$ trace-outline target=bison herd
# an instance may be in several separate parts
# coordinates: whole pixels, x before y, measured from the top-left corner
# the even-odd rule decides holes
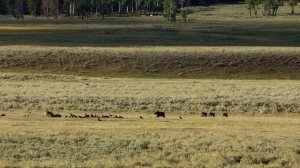
[[[201,117],[214,117],[217,115],[213,112],[202,112],[201,115]],[[228,113],[225,112],[221,115],[224,117],[228,117],[229,116]]]
[[[99,118],[124,118],[123,116],[113,115],[104,115],[90,114],[84,114],[83,116],[77,115],[75,115],[71,113],[70,114],[65,116],[65,118],[97,118],[99,122],[100,121],[103,121]],[[43,114],[45,114],[45,116],[54,118],[57,117],[62,117],[62,115],[53,113],[54,112],[47,111]],[[212,112],[202,112],[201,115],[201,117],[216,117],[216,113]],[[155,114],[157,118],[161,117],[165,118],[166,117],[166,113],[161,111],[157,111],[153,114]],[[225,112],[221,114],[223,117],[227,117],[229,116],[227,112]],[[179,116],[179,119],[183,119],[182,116]],[[141,116],[138,118],[143,119],[143,117]],[[2,113],[1,117],[3,115]]]
[[[113,115],[103,115],[89,114],[85,114],[81,116],[82,115],[77,115],[70,113],[68,114],[70,115],[66,115],[65,118],[97,118],[98,121],[103,121],[99,118],[116,118],[120,119],[124,118],[123,116]],[[60,114],[56,114],[47,110],[44,114],[46,117],[56,118],[54,117],[62,117],[62,115]]]
[[[65,118],[95,118],[99,121],[103,121],[100,119],[109,118],[114,118],[121,119],[125,118],[123,116],[113,115],[103,115],[91,114],[77,115],[70,113],[68,114],[70,115],[66,115]],[[64,117],[60,114],[51,112],[51,111],[46,110],[44,113],[44,114],[46,117],[55,118],[59,118]],[[216,113],[212,112],[202,112],[201,115],[201,117],[216,117]],[[156,116],[156,118],[162,117],[164,118],[166,117],[166,113],[161,111],[157,111],[154,113]],[[223,117],[227,117],[229,116],[227,112],[225,112],[221,114]],[[3,113],[1,115],[0,113],[0,117],[4,117],[7,115]],[[179,119],[183,119],[183,117],[181,116],[179,116]],[[24,117],[29,117],[29,115],[24,115]],[[143,119],[143,117],[141,116],[138,118]]]

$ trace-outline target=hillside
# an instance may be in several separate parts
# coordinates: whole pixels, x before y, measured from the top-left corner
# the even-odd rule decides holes
[[[300,49],[291,47],[123,47],[119,48],[109,47],[53,47],[31,46],[4,46],[0,48],[0,71],[16,71],[41,72],[71,74],[93,76],[124,77],[187,78],[227,78],[250,79],[300,79],[300,56],[299,58]]]

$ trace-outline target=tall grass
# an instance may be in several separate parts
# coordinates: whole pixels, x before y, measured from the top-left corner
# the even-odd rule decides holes
[[[166,119],[154,119],[151,115],[144,114],[144,119],[138,119],[138,114],[125,114],[126,119],[118,120],[108,120],[100,122],[86,119],[50,119],[42,118],[40,114],[34,113],[28,118],[23,118],[19,112],[4,118],[0,118],[0,122],[3,126],[0,132],[0,163],[9,166],[36,167],[265,167],[299,167],[299,139],[298,130],[299,116],[281,116],[249,117],[231,116],[227,118],[203,118],[193,115],[185,115],[183,120],[179,120],[176,115],[169,114]]]
[[[94,78],[58,75],[40,74],[33,75],[18,73],[0,73],[0,109],[5,111],[10,110],[22,109],[25,111],[41,111],[45,109],[51,109],[57,111],[83,111],[106,112],[153,112],[159,108],[168,112],[173,112],[182,114],[189,113],[199,113],[205,111],[214,111],[220,113],[224,112],[244,114],[296,113],[299,113],[300,109],[299,103],[300,97],[299,91],[300,86],[298,81],[280,80],[207,80],[188,79],[184,80],[176,79],[171,80],[163,79],[137,79],[115,78],[108,79],[102,78]]]

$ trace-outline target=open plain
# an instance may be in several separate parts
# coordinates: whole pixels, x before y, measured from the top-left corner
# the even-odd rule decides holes
[[[49,20],[42,17],[36,19],[26,15],[24,20],[14,20],[7,16],[0,16],[0,116],[0,135],[0,167],[164,167],[288,167],[295,168],[300,166],[300,24],[299,15],[289,15],[290,6],[279,7],[278,16],[248,16],[246,5],[214,5],[206,7],[193,7],[193,13],[188,16],[188,22],[168,22],[162,16],[110,17],[103,20],[95,18],[81,19],[61,17]],[[124,118],[65,118],[71,113],[78,116],[89,114],[102,116],[117,115]],[[51,118],[44,115],[46,110],[61,114],[62,118]],[[166,112],[166,118],[156,118],[154,113],[157,109]],[[201,112],[215,112],[216,117],[201,117]],[[229,117],[222,117],[222,113],[228,113]],[[300,10],[296,5],[295,11]]]

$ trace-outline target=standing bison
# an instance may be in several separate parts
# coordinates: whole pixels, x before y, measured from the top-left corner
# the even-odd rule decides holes
[[[208,116],[213,117],[215,117],[215,113],[213,112],[209,112]]]
[[[165,112],[156,111],[154,114],[155,114],[157,118],[162,117],[166,118],[165,117]]]
[[[207,117],[208,115],[208,113],[206,112],[202,112],[201,115],[201,117]]]
[[[224,112],[222,116],[224,117],[228,117],[228,113],[225,112],[225,114]]]

